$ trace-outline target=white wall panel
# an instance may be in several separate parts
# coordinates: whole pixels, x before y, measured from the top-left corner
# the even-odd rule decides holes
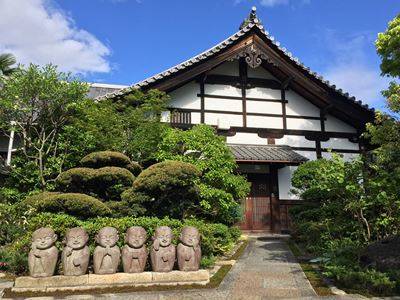
[[[355,150],[359,150],[359,145],[360,144],[351,142],[347,139],[343,138],[330,138],[329,140],[325,142],[321,142],[321,147],[324,148],[338,149]]]
[[[243,117],[240,115],[221,114],[211,113],[205,113],[205,123],[211,125],[218,125],[222,128],[228,128],[234,126],[240,127],[243,126]]]
[[[315,106],[303,97],[299,95],[293,91],[289,90],[290,91],[286,91],[285,95],[286,99],[288,102],[286,106],[286,111],[288,115],[305,116],[311,116],[318,117],[320,116],[320,112],[319,108]]]
[[[273,128],[282,129],[283,127],[283,122],[281,117],[274,117],[254,116],[249,116],[248,114],[247,119],[247,126],[249,127],[264,128]]]
[[[169,93],[169,95],[171,98],[170,103],[169,101],[169,106],[177,108],[198,109],[200,109],[200,98],[196,96],[200,92],[200,88],[198,84],[194,82],[190,82],[182,87]]]
[[[255,87],[256,88],[246,89],[246,96],[249,97],[255,98],[272,99],[281,99],[281,92],[280,90],[272,89],[265,88]]]
[[[325,130],[328,131],[344,132],[351,133],[356,133],[357,131],[356,129],[342,121],[330,115],[327,115],[327,119],[325,122]]]
[[[223,96],[233,96],[240,97],[242,96],[241,89],[233,87],[228,85],[212,84],[205,84],[205,93],[207,94]]]
[[[229,137],[228,135],[227,139],[227,143],[234,144],[244,144],[263,145],[267,145],[269,141],[265,138],[260,138],[257,133],[250,133],[238,132],[233,136]]]
[[[247,70],[248,76],[250,78],[257,78],[272,79],[276,79],[271,73],[260,66],[261,67],[254,68],[250,68],[250,66]]]
[[[257,113],[265,113],[278,114],[282,114],[282,104],[280,103],[270,102],[256,101],[246,100],[246,108],[247,112],[252,113],[250,112]]]
[[[205,97],[205,109],[208,110],[214,110],[229,111],[242,112],[242,101],[240,100],[226,99],[209,98]]]
[[[278,169],[278,177],[279,197],[281,199],[288,199],[297,200],[300,198],[295,195],[294,195],[290,192],[292,188],[291,181],[292,176],[294,172],[297,168],[297,166],[287,166],[282,168]]]
[[[279,139],[275,139],[275,143],[278,145],[286,145],[294,147],[310,147],[315,148],[316,146],[315,141],[310,141],[308,140],[303,136],[285,135],[283,138]]]
[[[301,119],[287,118],[287,128],[290,129],[305,130],[320,131],[321,129],[321,125],[320,120]]]
[[[201,114],[198,112],[191,112],[191,123],[194,124],[200,124],[201,122]]]
[[[209,72],[209,74],[228,75],[235,76],[239,76],[239,62],[236,60],[235,60],[231,62],[226,62],[217,67]]]

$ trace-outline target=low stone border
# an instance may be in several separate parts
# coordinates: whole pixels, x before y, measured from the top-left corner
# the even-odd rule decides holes
[[[206,285],[210,280],[209,270],[200,270],[191,272],[173,271],[166,273],[151,272],[135,273],[120,273],[105,275],[101,275],[91,274],[79,276],[55,276],[43,278],[23,277],[18,277],[15,282],[14,287],[10,290],[13,292],[45,292],[68,291],[85,291],[98,288],[108,288],[130,286],[147,286],[178,285],[188,285],[192,284],[201,285]]]

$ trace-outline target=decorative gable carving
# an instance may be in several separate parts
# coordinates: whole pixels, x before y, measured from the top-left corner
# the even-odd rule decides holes
[[[254,43],[246,47],[234,57],[234,59],[245,58],[246,63],[252,68],[256,68],[260,66],[261,65],[263,61],[267,61],[269,63],[273,64],[274,66],[278,66],[278,63],[274,60],[273,60],[260,48],[255,44]]]

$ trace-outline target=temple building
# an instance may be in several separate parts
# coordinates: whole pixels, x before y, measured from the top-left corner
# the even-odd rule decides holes
[[[264,29],[253,8],[248,18],[243,22],[238,31],[217,45],[184,62],[158,74],[125,88],[116,88],[110,93],[99,95],[96,99],[123,97],[136,89],[144,90],[157,89],[165,92],[170,96],[169,109],[163,116],[163,120],[179,128],[189,128],[196,124],[208,124],[215,127],[218,133],[224,137],[239,165],[239,172],[245,174],[252,185],[250,193],[243,204],[245,218],[241,225],[243,230],[260,230],[274,232],[287,231],[290,226],[288,211],[289,207],[301,201],[291,193],[291,177],[297,166],[305,161],[328,157],[334,152],[342,154],[345,159],[350,159],[362,152],[364,148],[360,135],[363,131],[366,124],[374,119],[374,110],[325,80],[318,74],[310,70],[282,46]]]

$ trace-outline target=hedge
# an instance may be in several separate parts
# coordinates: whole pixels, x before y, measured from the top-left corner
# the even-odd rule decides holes
[[[142,169],[140,165],[136,162],[132,162],[129,157],[122,153],[113,151],[100,151],[98,152],[94,152],[87,155],[81,159],[80,163],[83,167],[92,168],[100,168],[108,166],[112,166],[117,167],[126,168],[136,176],[140,173]]]
[[[98,169],[82,168],[74,168],[61,173],[56,179],[56,190],[61,192],[78,193],[83,193],[97,197],[106,200],[120,200],[120,195],[123,191],[132,186],[135,179],[134,175],[131,172],[124,168],[116,167],[103,167]]]
[[[41,227],[49,227],[53,228],[58,236],[57,246],[61,249],[63,239],[67,230],[73,227],[82,227],[86,229],[90,237],[89,244],[91,251],[93,251],[95,244],[94,238],[96,234],[102,227],[109,226],[115,227],[119,232],[119,240],[118,244],[120,247],[124,245],[124,235],[127,229],[132,226],[141,226],[146,229],[148,236],[148,246],[150,246],[152,236],[157,226],[170,226],[174,235],[173,243],[177,245],[179,234],[183,226],[189,225],[198,228],[201,235],[201,242],[202,254],[205,260],[225,253],[232,250],[235,244],[238,240],[241,234],[240,230],[236,227],[231,227],[221,224],[207,223],[203,221],[194,219],[181,220],[166,218],[146,217],[132,218],[134,217],[113,218],[101,217],[84,221],[69,215],[62,214],[40,213],[30,219],[27,225],[27,230],[26,234],[11,245],[4,249],[4,252],[9,259],[8,271],[13,271],[19,273],[23,273],[27,272],[27,265],[22,266],[18,265],[12,265],[11,260],[24,261],[29,251],[31,234],[37,229]]]
[[[39,212],[65,213],[78,218],[85,219],[100,216],[111,216],[111,209],[106,204],[95,198],[84,194],[72,193],[66,193],[66,194],[50,192],[45,192],[25,198],[25,203],[29,206],[31,206]]]

